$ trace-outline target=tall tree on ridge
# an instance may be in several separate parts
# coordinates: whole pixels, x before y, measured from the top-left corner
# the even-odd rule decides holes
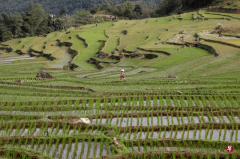
[[[31,34],[34,34],[39,26],[47,17],[45,12],[41,4],[37,4],[31,3],[29,7],[27,8],[27,12],[30,16],[28,17],[30,18],[29,21],[28,21],[32,29],[31,30]]]
[[[86,11],[90,9],[91,7],[92,6],[90,2],[88,2],[85,9]]]
[[[142,8],[140,4],[136,4],[134,10],[132,11],[136,12],[140,19],[141,19],[142,12]]]
[[[63,16],[66,12],[65,8],[63,6],[60,12],[60,15]]]

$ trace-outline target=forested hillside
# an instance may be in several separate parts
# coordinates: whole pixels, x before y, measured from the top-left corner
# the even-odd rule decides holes
[[[59,15],[62,7],[64,7],[66,11],[67,14],[71,14],[75,13],[81,9],[85,9],[87,8],[89,9],[98,4],[108,3],[112,2],[114,4],[120,4],[125,2],[127,0],[59,0],[55,1],[49,0],[6,0],[8,1],[2,0],[0,7],[0,11],[3,12],[10,14],[17,12],[19,13],[22,12],[26,11],[26,9],[30,4],[31,2],[36,3],[38,3],[42,4],[43,7],[46,12],[49,13],[57,15]],[[161,2],[161,0],[145,0],[141,3],[147,6],[155,6]],[[128,0],[134,2],[139,0]]]
[[[32,0],[36,3],[30,3],[32,1],[25,1],[21,4],[21,0],[11,1],[6,1],[1,3],[4,4],[0,6],[2,12],[0,19],[0,41],[5,41],[9,40],[13,38],[19,38],[38,35],[39,36],[45,35],[53,31],[55,31],[69,28],[73,26],[78,27],[82,25],[98,23],[102,22],[104,18],[92,16],[91,14],[96,14],[96,13],[113,15],[117,17],[117,19],[139,19],[153,17],[160,17],[168,15],[172,15],[181,14],[187,11],[204,7],[215,4],[220,4],[221,1],[224,6],[225,2],[222,0],[204,0],[200,1],[196,0],[163,0],[134,1],[125,1],[121,0],[112,2],[109,0],[104,2],[99,0],[82,1],[70,0],[66,0],[54,1],[50,4],[48,0]],[[239,0],[225,3],[228,5],[236,5]],[[30,4],[22,11],[19,9],[23,6],[29,2]],[[152,6],[151,4],[155,4],[159,1],[159,5]],[[5,9],[1,8],[1,7],[6,6]],[[81,9],[81,7],[85,7],[85,9]],[[73,9],[69,10],[69,7]],[[17,5],[17,3],[21,5]]]

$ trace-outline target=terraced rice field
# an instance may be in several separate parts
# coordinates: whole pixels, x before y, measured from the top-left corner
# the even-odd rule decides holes
[[[1,44],[0,63],[0,158],[52,158],[57,159],[118,158],[228,158],[236,159],[240,158],[240,101],[240,55],[239,38],[227,35],[211,34],[212,29],[221,24],[225,27],[235,26],[239,24],[239,15],[202,11],[173,16],[138,20],[121,20],[117,22],[105,22],[97,25],[88,25],[59,32],[55,32],[43,37],[33,37],[22,39],[15,39]],[[41,70],[47,71],[55,79],[36,78],[37,73]],[[120,81],[119,76],[121,68],[125,70],[126,81]],[[99,51],[107,52],[110,58],[103,58],[99,57]],[[231,144],[233,151],[229,153],[225,148]],[[186,34],[179,34],[181,30],[186,30]],[[197,20],[196,17],[204,17],[204,20]],[[127,34],[123,34],[122,30],[127,30]],[[169,75],[178,76],[170,79]],[[84,122],[86,117],[90,123]],[[14,50],[8,53],[10,47]],[[137,59],[138,55],[145,56]],[[199,41],[195,41],[198,34]],[[95,62],[89,63],[89,59]],[[133,51],[137,52],[136,57]]]

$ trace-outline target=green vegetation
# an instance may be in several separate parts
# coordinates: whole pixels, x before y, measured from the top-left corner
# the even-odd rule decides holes
[[[236,28],[240,21],[232,14],[218,14],[202,10],[176,16],[131,20],[123,20],[84,25],[80,27],[72,27],[66,30],[52,32],[43,37],[35,36],[24,38],[17,38],[1,43],[0,50],[0,158],[7,158],[114,158],[190,158],[235,158],[240,158],[240,134],[239,130],[240,114],[239,108],[240,98],[240,51],[239,36],[233,33],[230,28]],[[119,79],[121,69],[124,69],[125,81]],[[233,146],[233,150],[230,154],[225,150],[228,145]],[[86,117],[90,123],[84,122]],[[55,78],[45,78],[50,77],[46,72]],[[43,70],[40,74],[37,78],[37,73]]]
[[[218,0],[219,4],[219,8],[224,9],[234,9],[232,10],[236,9],[239,9],[240,7],[240,1],[238,0]]]
[[[102,1],[94,0],[89,1],[89,0],[76,1],[74,0],[65,0],[53,1],[47,0],[43,1],[39,0],[30,1],[18,0],[16,1],[11,1],[13,2],[6,1],[2,2],[1,7],[0,5],[0,10],[9,14],[12,14],[16,12],[23,12],[31,3],[32,2],[41,4],[46,12],[49,13],[59,16],[65,13],[61,11],[64,9],[66,14],[74,14],[81,9],[85,10],[89,10],[95,6],[95,5],[104,4],[103,6],[105,6],[109,9],[111,9],[109,6],[110,4],[119,5],[127,1],[123,0],[119,0],[115,1],[109,0]],[[142,2],[142,5],[146,7],[150,6],[154,6],[158,5],[161,1],[162,0],[146,0]],[[137,0],[130,0],[130,2],[137,2]]]
[[[19,38],[37,36],[42,37],[47,36],[45,35],[54,31],[58,31],[65,30],[72,27],[73,26],[78,27],[85,24],[99,23],[103,21],[103,17],[91,17],[91,13],[88,11],[81,10],[76,13],[77,14],[72,15],[68,15],[64,14],[63,13],[61,17],[56,17],[55,15],[51,14],[47,15],[43,8],[41,4],[36,4],[32,3],[27,7],[27,11],[25,12],[20,13],[16,13],[9,15],[5,12],[1,13],[0,22],[0,41],[4,42],[12,39],[13,38]],[[23,45],[24,43],[20,44]]]

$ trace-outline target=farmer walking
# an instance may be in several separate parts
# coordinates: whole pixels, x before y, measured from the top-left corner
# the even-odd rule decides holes
[[[124,76],[124,69],[122,69],[120,75],[120,81],[123,77],[124,81],[126,81],[125,77]]]

